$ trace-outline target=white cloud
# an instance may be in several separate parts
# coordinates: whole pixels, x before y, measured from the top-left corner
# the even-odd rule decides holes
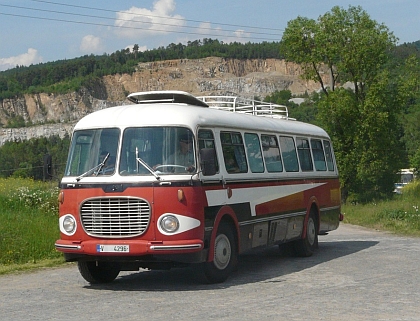
[[[28,66],[32,64],[36,64],[42,62],[43,58],[42,57],[38,55],[38,51],[36,49],[30,48],[29,48],[27,53],[22,54],[17,56],[6,58],[0,58],[0,70],[4,70],[16,67],[17,65],[22,66]]]
[[[207,34],[212,32],[212,27],[210,22],[201,22],[197,30],[198,33],[203,34]],[[214,27],[213,30],[215,30]]]
[[[226,43],[237,42],[243,43],[248,42],[251,35],[249,32],[245,32],[244,30],[238,29],[234,31],[232,30],[228,31],[223,29],[219,27],[212,27],[211,22],[204,22],[199,25],[196,32],[203,35],[203,37],[217,39]]]
[[[164,34],[171,32],[174,32],[181,27],[185,25],[185,19],[179,15],[173,15],[175,8],[175,0],[157,0],[154,4],[152,11],[150,9],[133,7],[125,11],[118,12],[116,16],[115,26],[119,27],[116,32],[120,36],[130,38],[147,37],[145,36]]]
[[[89,54],[94,53],[99,53],[103,51],[103,48],[101,39],[92,35],[87,35],[83,37],[79,48],[81,52]]]
[[[237,40],[235,41],[242,42],[249,41],[249,37],[252,35],[249,33],[239,29],[235,31],[234,34],[237,38]]]

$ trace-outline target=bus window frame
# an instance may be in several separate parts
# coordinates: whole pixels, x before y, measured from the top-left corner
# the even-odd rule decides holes
[[[309,137],[305,137],[299,136],[300,137],[296,137],[296,144],[295,144],[297,152],[300,168],[302,172],[312,172],[314,171],[314,167],[311,146],[309,142]],[[302,143],[306,142],[306,146],[304,146],[300,147],[299,141],[303,142]],[[309,165],[311,166],[307,167],[305,167]]]
[[[279,142],[277,136],[274,134],[263,133],[265,134],[261,134],[261,144],[263,151],[263,156],[264,162],[266,169],[267,172],[272,173],[279,173],[284,172],[284,168],[281,153]],[[274,150],[279,153],[276,155],[268,155],[269,151],[270,153]],[[278,166],[279,163],[280,167],[278,171],[275,167],[272,167],[268,165],[270,164],[274,164],[274,166]],[[264,146],[265,138],[264,140],[265,136],[267,139],[267,144],[268,145]],[[273,145],[272,140],[273,138],[275,142]],[[265,147],[268,147],[268,149],[264,150]],[[278,158],[278,160],[274,160],[274,161],[271,159],[275,159]]]
[[[244,132],[244,142],[246,154],[248,162],[249,170],[253,173],[265,173],[265,165],[263,159],[261,147],[261,141],[258,133]],[[258,141],[258,146],[253,144]],[[252,135],[252,140],[248,140],[247,138],[251,138]]]
[[[315,171],[321,171],[323,172],[327,171],[326,157],[325,156],[324,147],[321,139],[317,138],[310,138],[310,144]],[[321,148],[314,148],[313,142],[314,143],[319,143],[320,147]],[[322,160],[317,158],[322,155]],[[324,166],[319,166],[319,165],[323,165]]]
[[[214,151],[214,159],[215,173],[211,175],[206,175],[203,173],[204,176],[212,176],[220,173],[220,164],[216,138],[217,136],[215,130],[216,129],[204,128],[199,128],[197,131],[197,147],[199,154],[199,158],[200,156],[199,162],[201,163],[202,159],[201,158],[201,150],[206,149],[213,149]],[[211,134],[212,138],[204,138],[200,137],[200,133],[204,133],[202,132],[208,132]]]
[[[229,174],[241,174],[248,173],[248,162],[246,156],[246,152],[244,144],[244,140],[241,132],[237,131],[229,130],[220,131],[219,137],[221,145],[225,171]],[[229,134],[230,138],[227,142],[224,137],[227,138],[227,134]],[[237,159],[239,156],[244,159],[242,161]],[[241,164],[246,166],[241,170]],[[233,158],[228,158],[228,156],[233,156]],[[240,137],[240,140],[238,141],[237,137]],[[227,167],[230,163],[231,167]]]
[[[330,172],[334,172],[336,170],[336,166],[335,161],[334,154],[331,141],[329,140],[323,139],[322,142],[323,140],[324,153],[326,157],[327,170]],[[328,150],[329,152],[327,154],[327,150],[326,143],[328,144]],[[331,168],[330,166],[331,164]]]
[[[283,163],[284,171],[290,173],[295,173],[299,172],[300,167],[297,152],[295,139],[293,136],[285,135],[279,135],[279,142],[281,154],[282,160],[283,158]],[[288,144],[291,144],[289,143],[293,143],[293,148],[289,148]],[[283,142],[287,144],[286,146],[282,146]],[[284,150],[284,147],[288,147],[287,151]],[[290,158],[291,162],[286,160]],[[289,167],[289,165],[293,165],[293,167]]]

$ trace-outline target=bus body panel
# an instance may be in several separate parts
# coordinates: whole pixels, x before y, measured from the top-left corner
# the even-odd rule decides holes
[[[304,221],[308,216],[312,204],[316,205],[320,234],[338,227],[340,211],[340,200],[335,193],[330,193],[331,189],[339,191],[339,183],[336,179],[305,181],[300,180],[259,183],[245,183],[230,184],[225,188],[215,188],[206,190],[206,195],[212,195],[208,200],[209,206],[217,209],[217,215],[212,211],[208,210],[206,214],[206,227],[217,228],[215,216],[233,212],[240,230],[240,253],[252,248],[281,243],[302,237],[304,230]],[[254,201],[249,202],[250,198]]]

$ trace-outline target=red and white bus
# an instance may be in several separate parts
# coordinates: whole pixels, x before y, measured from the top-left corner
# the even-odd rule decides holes
[[[55,243],[56,250],[63,251],[66,261],[77,261],[80,273],[90,283],[112,282],[120,271],[167,268],[194,263],[210,283],[223,282],[235,267],[240,253],[256,248],[289,243],[299,256],[311,256],[318,244],[318,235],[336,229],[341,218],[339,179],[331,142],[326,132],[319,127],[289,119],[285,106],[242,100],[235,97],[196,97],[181,91],[137,92],[127,97],[133,104],[109,108],[87,115],[75,125],[66,168],[60,185],[59,206],[60,239]]]

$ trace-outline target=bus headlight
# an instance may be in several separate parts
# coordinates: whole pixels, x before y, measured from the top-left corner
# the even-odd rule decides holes
[[[172,213],[163,213],[157,221],[157,228],[160,233],[164,235],[172,236],[178,234],[191,230],[200,226],[201,224],[200,220],[195,218],[183,215]]]
[[[59,221],[60,225],[60,231],[64,234],[68,235],[72,235],[75,233],[77,226],[76,220],[75,219],[72,215],[68,214],[61,217],[60,217]]]
[[[171,215],[167,215],[163,217],[162,217],[160,221],[160,226],[162,229],[164,231],[168,233],[173,233],[177,231],[179,227],[179,221],[175,216]]]

